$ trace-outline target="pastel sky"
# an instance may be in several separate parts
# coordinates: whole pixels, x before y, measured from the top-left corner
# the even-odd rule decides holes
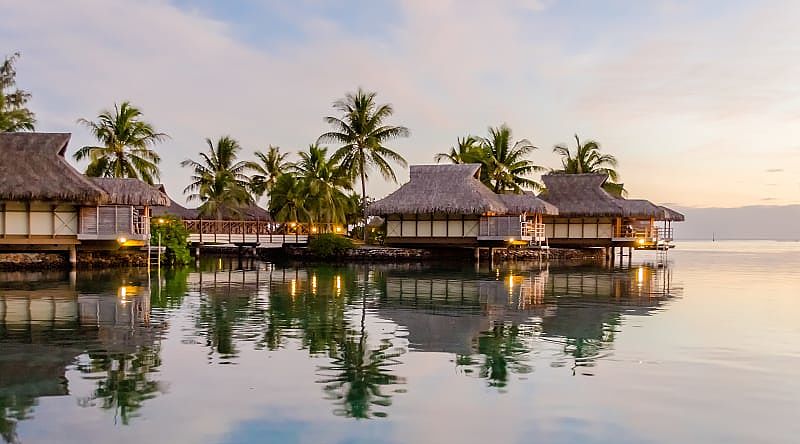
[[[349,1],[75,0],[70,1],[0,0],[0,55],[21,50],[17,83],[34,94],[31,106],[39,118],[38,130],[74,132],[70,153],[93,140],[75,122],[80,117],[91,118],[115,102],[129,100],[142,109],[147,119],[172,137],[160,147],[163,180],[178,202],[190,174],[178,162],[205,149],[204,138],[230,134],[241,141],[248,157],[271,144],[293,151],[304,148],[327,129],[322,118],[331,113],[331,102],[360,86],[378,92],[379,101],[392,103],[397,111],[391,123],[409,126],[412,137],[391,143],[411,163],[432,163],[434,153],[445,151],[464,133],[485,134],[487,126],[508,123],[517,137],[526,137],[542,148],[533,155],[534,162],[550,167],[559,166],[551,146],[572,141],[573,133],[599,141],[605,150],[619,157],[621,174],[632,197],[688,206],[731,206],[800,203],[800,26],[800,1],[673,1],[443,0]],[[397,186],[377,180],[370,182],[369,193],[380,198]]]

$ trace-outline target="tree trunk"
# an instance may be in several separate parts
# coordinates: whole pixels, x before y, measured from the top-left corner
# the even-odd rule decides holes
[[[363,240],[366,244],[367,240],[367,221],[368,223],[366,200],[365,172],[365,161],[363,151],[361,153],[361,161],[360,170],[362,193],[362,199],[361,206],[362,204],[363,226]]]

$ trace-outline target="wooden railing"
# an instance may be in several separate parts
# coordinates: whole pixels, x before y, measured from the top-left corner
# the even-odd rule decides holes
[[[281,223],[262,221],[205,220],[201,219],[183,221],[184,225],[191,235],[199,236],[199,242],[216,242],[221,237],[228,240],[246,242],[273,242],[275,237],[282,239],[293,237],[297,239],[324,233],[331,233],[343,235],[347,232],[342,224],[320,223],[305,223],[291,222]]]
[[[657,243],[660,241],[672,241],[674,234],[673,228],[669,227],[662,227],[650,226],[645,228],[619,227],[615,232],[615,237],[632,239],[637,241],[642,240],[648,243]]]
[[[522,222],[522,236],[530,236],[534,240],[541,240],[545,239],[546,235],[545,228],[545,224],[541,223],[529,222]]]

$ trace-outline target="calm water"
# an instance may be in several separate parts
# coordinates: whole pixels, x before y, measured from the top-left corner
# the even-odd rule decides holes
[[[0,434],[6,442],[224,443],[257,442],[317,443],[328,442],[578,442],[583,443],[668,442],[799,442],[800,420],[800,243],[741,242],[686,243],[671,253],[664,267],[653,254],[639,253],[629,268],[541,267],[537,263],[474,267],[470,265],[372,265],[297,267],[218,260],[149,278],[139,271],[65,274],[0,274]]]

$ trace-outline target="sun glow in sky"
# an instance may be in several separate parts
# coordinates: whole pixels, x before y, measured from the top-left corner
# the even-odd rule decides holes
[[[301,1],[122,0],[32,1],[0,0],[0,47],[4,53],[23,52],[18,65],[18,85],[32,92],[39,130],[74,132],[70,153],[93,140],[75,122],[78,117],[91,118],[115,102],[129,100],[142,109],[146,118],[172,138],[158,148],[162,156],[162,177],[170,194],[179,201],[190,174],[178,162],[205,149],[203,138],[230,134],[242,142],[247,156],[272,144],[291,151],[303,149],[327,129],[322,118],[331,113],[331,102],[360,86],[378,92],[379,101],[392,103],[397,111],[391,123],[409,126],[413,136],[390,144],[412,163],[432,163],[434,153],[445,151],[466,133],[485,135],[487,126],[508,123],[517,137],[525,137],[541,148],[532,157],[539,165],[558,167],[558,159],[550,150],[555,143],[571,143],[573,134],[598,140],[605,150],[619,157],[622,178],[633,197],[646,197],[656,202],[692,206],[729,206],[800,203],[800,31],[794,20],[800,15],[800,2],[560,1],[556,0],[454,1]],[[376,179],[369,184],[370,194],[380,198],[397,186]]]

